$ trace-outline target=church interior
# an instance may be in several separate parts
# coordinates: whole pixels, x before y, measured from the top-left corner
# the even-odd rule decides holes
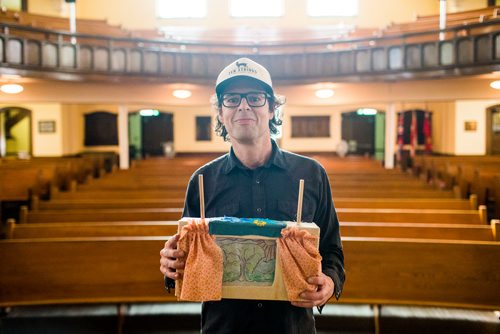
[[[332,297],[321,313],[315,311],[317,333],[500,333],[500,1],[490,0],[329,0],[180,0],[0,0],[0,303],[0,333],[200,333],[201,303],[180,301],[165,289],[158,254],[165,242],[178,231],[190,176],[202,165],[230,151],[231,144],[213,132],[218,116],[212,105],[217,75],[225,66],[244,56],[264,65],[272,75],[274,91],[286,102],[277,110],[282,122],[273,138],[280,148],[318,160],[327,172],[340,227],[347,279],[339,301]]]

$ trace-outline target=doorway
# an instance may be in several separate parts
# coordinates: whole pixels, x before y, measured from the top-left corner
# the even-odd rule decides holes
[[[500,155],[500,105],[496,105],[488,108],[487,110],[486,138],[486,153],[489,155]]]
[[[32,152],[32,138],[31,111],[21,107],[11,106],[0,109],[0,157],[15,156],[22,158],[27,158],[31,156]]]
[[[136,159],[145,158],[153,156],[164,156],[166,151],[166,147],[172,147],[173,143],[173,114],[152,109],[143,109],[129,115],[129,150],[131,159]]]
[[[385,114],[375,109],[369,108],[360,108],[359,110],[343,113],[342,112],[341,134],[342,140],[346,141],[349,148],[348,153],[355,155],[363,155],[372,156],[379,160],[383,160],[384,156],[385,142]]]

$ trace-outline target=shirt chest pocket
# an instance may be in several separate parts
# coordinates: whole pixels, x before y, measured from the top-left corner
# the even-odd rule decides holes
[[[271,217],[274,219],[279,220],[296,221],[297,217],[297,207],[298,203],[293,201],[278,201],[276,209],[277,217]],[[302,212],[302,217],[301,221],[306,222],[313,222],[314,213],[313,206],[307,203],[303,203]]]
[[[222,217],[224,216],[239,217],[239,201],[235,201],[231,203],[230,204],[224,205],[214,208],[214,213],[213,217]]]

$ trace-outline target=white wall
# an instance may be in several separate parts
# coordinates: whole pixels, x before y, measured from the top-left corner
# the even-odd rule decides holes
[[[63,131],[62,126],[62,106],[58,103],[42,103],[38,104],[34,104],[31,106],[22,106],[32,110],[32,121],[33,155],[42,157],[51,156],[59,156],[63,155],[63,145],[62,135]],[[39,121],[55,121],[55,133],[39,133],[38,128]]]
[[[25,108],[32,111],[32,121],[31,125],[32,129],[32,155],[36,157],[57,156],[63,155],[63,138],[62,109],[61,104],[57,103],[11,103],[0,105],[0,108],[16,105],[14,106]],[[40,121],[55,121],[55,133],[39,133],[38,125]]]
[[[174,107],[169,109],[174,111],[174,148],[176,152],[227,152],[229,149],[229,144],[223,141],[223,139],[212,132],[212,136],[211,141],[196,141],[196,116],[212,116],[212,128],[215,128],[215,116],[207,102],[207,107],[197,107],[193,108],[183,107]]]
[[[455,101],[455,150],[454,154],[461,155],[482,155],[486,154],[486,109],[491,106],[499,104],[500,100],[474,100],[470,101]],[[472,121],[477,122],[477,127],[476,131],[465,131],[464,124],[467,121]]]

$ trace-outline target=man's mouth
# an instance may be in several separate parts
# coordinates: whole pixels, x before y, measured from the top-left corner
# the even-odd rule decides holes
[[[234,120],[235,123],[240,124],[249,124],[255,122],[255,120],[250,118],[242,118]]]

